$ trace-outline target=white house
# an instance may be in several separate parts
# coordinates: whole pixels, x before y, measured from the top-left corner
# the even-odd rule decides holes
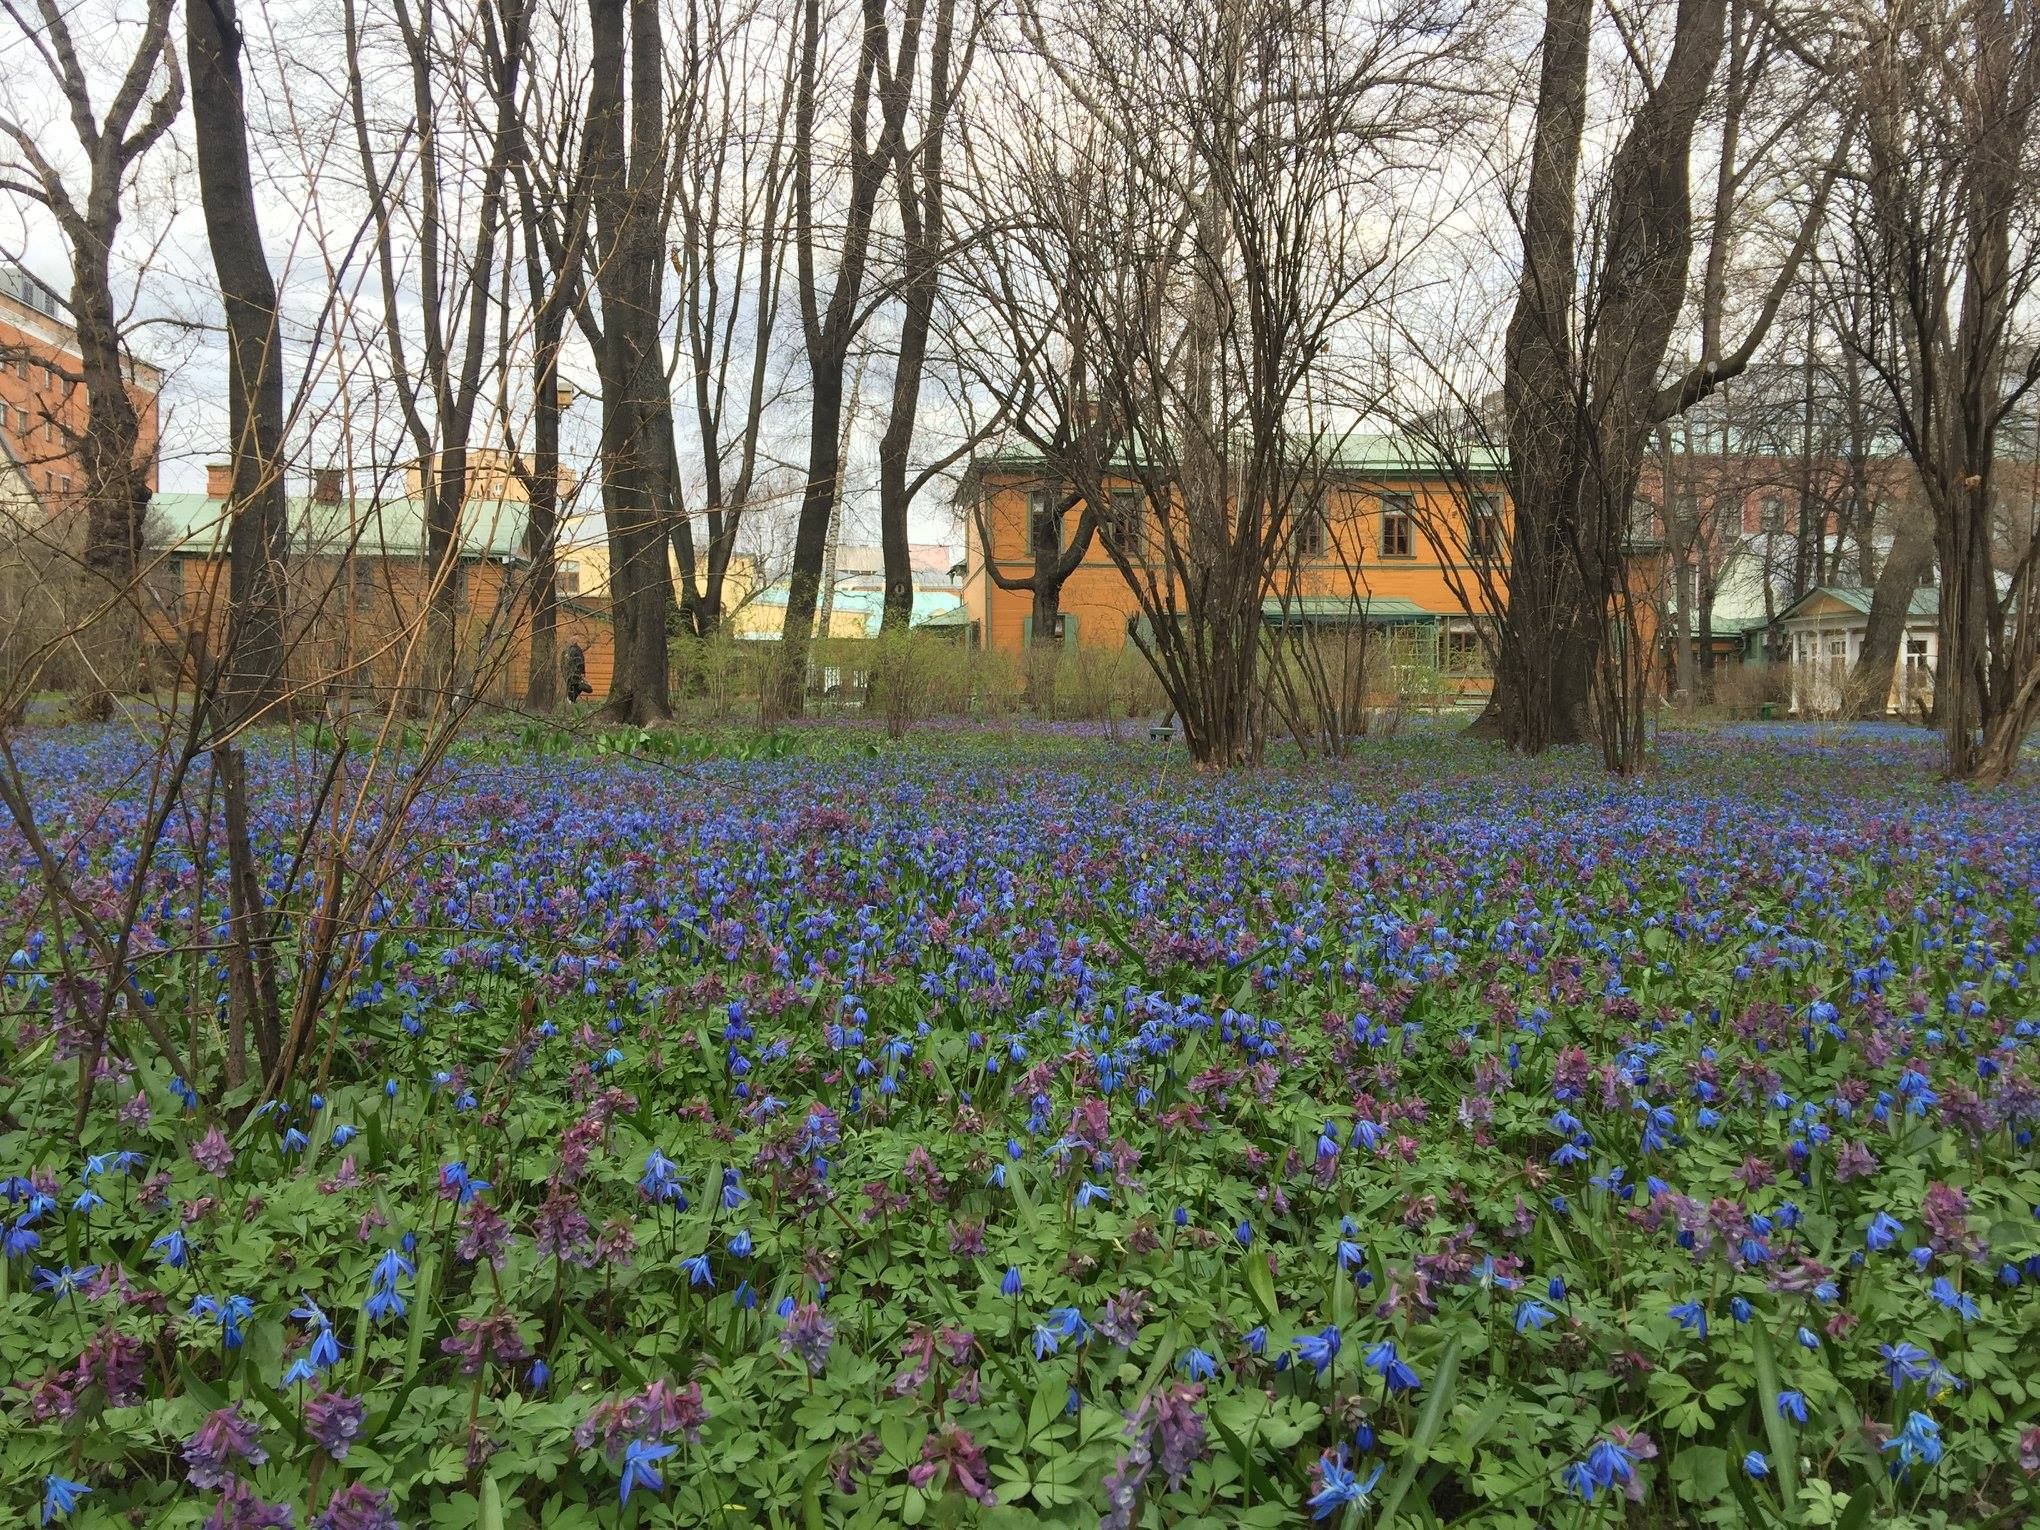
[[[1844,709],[1847,683],[1861,654],[1873,592],[1866,587],[1829,585],[1812,588],[1778,615],[1777,626],[1784,636],[1791,677],[1791,711],[1805,715],[1836,714]],[[1906,714],[1931,703],[1938,652],[1939,587],[1921,587],[1912,591],[1902,639],[1886,701],[1886,709]]]

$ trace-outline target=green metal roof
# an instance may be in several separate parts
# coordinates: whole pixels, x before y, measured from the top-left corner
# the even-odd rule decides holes
[[[1374,596],[1309,596],[1284,599],[1274,597],[1265,598],[1262,603],[1263,618],[1308,622],[1349,622],[1362,619],[1371,623],[1436,622],[1441,614],[1430,611],[1407,598]]]
[[[1479,479],[1500,478],[1507,468],[1506,452],[1499,448],[1466,446],[1456,456],[1439,451],[1427,442],[1391,434],[1355,434],[1337,439],[1327,438],[1322,446],[1330,449],[1325,464],[1333,473],[1365,479],[1371,477],[1449,479],[1465,473]],[[1046,471],[1052,466],[1049,459],[1031,447],[1012,447],[975,458],[959,482],[959,494],[967,492],[968,486],[988,473]],[[1131,467],[1132,455],[1123,453],[1116,461],[1122,471]],[[1299,455],[1309,455],[1309,443],[1299,446]]]
[[[293,554],[422,557],[427,549],[423,500],[415,497],[345,498],[329,503],[295,495],[287,500]],[[223,555],[226,542],[226,504],[222,500],[191,493],[159,493],[151,497],[144,532],[152,549]],[[516,560],[524,558],[523,541],[530,507],[522,501],[469,499],[462,508],[458,538],[461,556]]]
[[[921,628],[940,629],[967,628],[976,621],[968,609],[960,604],[940,608],[915,620],[914,626]]]
[[[1810,589],[1779,614],[1778,621],[1791,619],[1803,605],[1817,596],[1826,596],[1841,602],[1860,614],[1868,616],[1874,592],[1871,588],[1860,586],[1822,585]],[[1909,620],[1926,620],[1938,617],[1940,590],[1937,585],[1915,588],[1911,593],[1907,614]]]

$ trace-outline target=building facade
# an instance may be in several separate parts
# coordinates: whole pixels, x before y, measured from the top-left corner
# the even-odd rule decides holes
[[[290,553],[287,576],[288,670],[293,686],[374,695],[417,681],[421,668],[423,624],[432,586],[423,501],[413,493],[355,495],[338,470],[324,470],[288,502]],[[490,483],[496,497],[466,499],[458,529],[455,586],[457,682],[482,699],[513,706],[524,699],[529,679],[532,603],[524,539],[529,507],[512,480]],[[205,494],[157,494],[152,501],[145,558],[152,666],[159,671],[181,669],[201,642],[215,649],[225,633],[229,468],[212,463]],[[578,642],[583,651],[585,678],[597,697],[606,694],[613,671],[613,640],[606,600],[562,597],[557,606],[556,651]]]
[[[1459,695],[1479,695],[1488,687],[1492,616],[1486,593],[1499,579],[1509,546],[1510,514],[1499,462],[1483,457],[1466,483],[1402,442],[1379,436],[1350,442],[1330,466],[1312,510],[1291,517],[1288,541],[1263,604],[1264,620],[1323,629],[1363,626],[1385,639],[1399,669],[1431,671]],[[1035,539],[1052,535],[1067,549],[1080,515],[1041,459],[1007,453],[978,460],[966,474],[958,495],[967,537],[961,607],[974,644],[1016,656],[1045,642],[1072,648],[1124,648],[1142,612],[1128,579],[1095,536],[1060,590],[1058,633],[1036,634],[1032,591],[1002,587],[992,570],[1024,579],[1035,567]],[[1113,487],[1115,524],[1141,527],[1130,540],[1140,568],[1161,567],[1161,528],[1131,482]]]
[[[64,511],[83,487],[83,473],[74,450],[86,424],[87,406],[75,336],[62,297],[51,288],[17,266],[0,265],[0,449],[11,477],[33,497],[33,505],[10,507],[21,520],[47,519]],[[131,363],[130,390],[140,424],[140,450],[147,462],[147,483],[155,487],[161,377],[155,369],[139,361]]]

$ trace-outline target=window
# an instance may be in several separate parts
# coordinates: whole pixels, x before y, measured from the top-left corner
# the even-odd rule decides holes
[[[1487,673],[1488,664],[1479,629],[1473,621],[1453,621],[1445,627],[1442,640],[1441,665],[1447,673],[1464,675]]]
[[[1290,532],[1291,552],[1297,560],[1323,560],[1327,555],[1328,529],[1324,507],[1315,501],[1299,511]]]
[[[1470,502],[1467,532],[1468,555],[1477,560],[1492,560],[1502,556],[1501,502],[1499,494],[1475,495]]]
[[[556,593],[563,597],[572,597],[580,595],[580,566],[577,560],[561,560],[556,567],[555,583]]]
[[[1110,494],[1105,529],[1114,547],[1129,564],[1137,566],[1144,565],[1148,557],[1146,520],[1143,511],[1144,505],[1142,492],[1132,489],[1119,489]]]
[[[1387,495],[1382,498],[1380,552],[1384,558],[1407,558],[1415,556],[1415,501],[1410,495]]]
[[[1059,553],[1062,549],[1062,517],[1059,494],[1045,488],[1032,490],[1028,495],[1030,530],[1030,550],[1035,553]]]
[[[1760,530],[1771,533],[1781,532],[1784,527],[1784,501],[1780,496],[1771,495],[1763,498],[1760,507]]]
[[[1919,588],[1931,588],[1935,586],[1937,578],[1937,570],[1931,562],[1922,571],[1919,580]]]

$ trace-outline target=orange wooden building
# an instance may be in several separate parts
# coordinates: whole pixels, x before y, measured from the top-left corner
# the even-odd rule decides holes
[[[1469,476],[1472,489],[1392,438],[1369,437],[1349,441],[1326,474],[1327,488],[1317,513],[1293,517],[1288,550],[1263,605],[1267,619],[1331,628],[1360,622],[1392,639],[1406,663],[1428,665],[1460,691],[1484,689],[1489,667],[1480,629],[1492,620],[1482,593],[1482,567],[1497,575],[1509,542],[1508,508],[1499,464],[1483,455]],[[1034,538],[1052,536],[1066,548],[1080,517],[1075,509],[1057,513],[1069,495],[1040,457],[1009,453],[978,459],[967,472],[958,493],[968,538],[963,602],[975,644],[1014,655],[1035,644],[1032,592],[1001,588],[986,565],[993,562],[1007,576],[1025,577],[1034,570]],[[1061,632],[1053,639],[1071,648],[1124,647],[1141,612],[1125,577],[1096,538],[1060,591]],[[1145,566],[1159,566],[1159,528],[1148,513],[1136,545]],[[1141,493],[1131,483],[1113,490],[1115,524],[1128,525]]]
[[[291,540],[287,595],[292,684],[323,691],[330,685],[370,693],[417,683],[423,660],[423,621],[431,586],[422,500],[410,493],[359,497],[346,493],[338,469],[315,473],[310,492],[288,500]],[[460,519],[456,572],[456,660],[460,682],[481,699],[513,706],[525,697],[529,676],[531,636],[530,561],[522,549],[529,504],[506,492],[499,497],[467,500]],[[225,629],[228,468],[210,465],[206,494],[159,494],[152,499],[146,526],[147,594],[157,663],[175,666],[197,631],[216,645]],[[587,681],[597,697],[606,693],[613,670],[613,641],[606,599],[560,597],[556,648],[581,644]]]

